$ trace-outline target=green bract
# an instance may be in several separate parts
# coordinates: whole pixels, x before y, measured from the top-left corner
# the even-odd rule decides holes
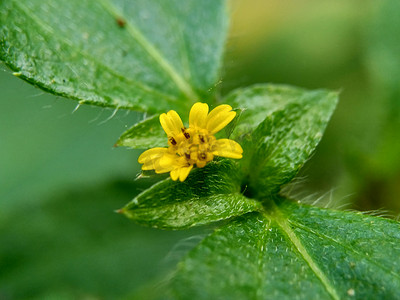
[[[230,137],[242,145],[244,151],[242,160],[219,159],[208,164],[205,168],[194,170],[183,184],[166,178],[144,191],[119,211],[140,224],[165,229],[179,229],[225,220],[223,225],[206,238],[182,260],[171,282],[170,297],[197,299],[363,299],[370,297],[382,299],[399,299],[400,281],[399,247],[400,231],[399,223],[381,218],[302,205],[281,195],[281,188],[292,180],[317,147],[337,103],[338,93],[322,90],[313,91],[282,85],[261,84],[239,89],[222,98],[222,102],[231,105],[238,113],[231,128]],[[172,109],[187,115],[189,107],[196,101],[208,102],[214,108],[217,104],[215,91],[228,24],[227,4],[222,0],[143,0],[59,1],[43,0],[31,1],[3,0],[0,5],[0,58],[21,78],[49,92],[86,103],[148,112],[150,116],[123,133],[115,145],[139,149],[167,146],[167,138],[159,123],[158,114]]]

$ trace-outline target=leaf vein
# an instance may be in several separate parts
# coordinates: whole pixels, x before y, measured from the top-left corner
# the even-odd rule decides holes
[[[198,99],[198,95],[195,93],[191,87],[180,75],[173,67],[161,54],[158,49],[156,49],[152,43],[146,39],[137,27],[130,21],[125,18],[123,13],[118,10],[109,0],[101,0],[99,1],[106,10],[115,18],[122,17],[127,20],[126,27],[129,33],[142,47],[162,68],[170,77],[187,98],[191,100]]]
[[[294,232],[290,227],[287,220],[283,217],[277,205],[273,202],[274,210],[272,216],[278,225],[285,233],[300,254],[313,272],[316,276],[321,282],[324,286],[329,295],[335,300],[339,300],[340,298],[337,292],[334,287],[317,264],[310,255],[307,250],[301,242]]]
[[[163,93],[158,91],[151,87],[127,77],[120,74],[110,67],[100,62],[92,56],[87,53],[86,52],[76,48],[72,42],[67,39],[62,39],[58,38],[59,41],[67,45],[71,48],[75,48],[76,52],[80,55],[90,60],[111,74],[120,79],[135,86],[144,91],[148,93],[152,93],[155,95],[161,96],[168,100],[172,102],[176,101],[176,98],[168,94]],[[51,37],[53,38],[59,36],[52,34],[54,33],[51,27],[50,27],[39,18],[37,18],[34,12],[27,10],[21,3],[17,1],[13,1],[14,4],[29,17],[41,27],[42,27],[44,31],[48,33],[52,33]],[[59,63],[50,60],[46,60],[36,57],[34,57],[35,60],[55,63]],[[62,61],[61,56],[62,52],[57,52],[57,55]],[[72,68],[71,70],[76,73]]]
[[[372,264],[386,271],[399,279],[400,279],[400,275],[394,272],[381,264],[377,263],[376,261],[371,259],[368,255],[366,255],[363,253],[355,250],[355,248],[351,247],[350,247],[335,239],[331,237],[316,231],[312,230],[307,227],[292,220],[289,220],[290,223],[299,228],[317,236],[321,238],[326,239],[343,247],[344,248],[361,256]]]

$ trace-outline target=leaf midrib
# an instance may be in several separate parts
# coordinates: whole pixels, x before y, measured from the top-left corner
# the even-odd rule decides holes
[[[114,18],[118,18],[123,17],[126,21],[126,28],[129,33],[143,48],[160,66],[170,77],[175,83],[181,92],[190,100],[194,100],[199,98],[192,88],[179,74],[173,67],[161,54],[158,49],[155,48],[152,43],[149,42],[136,26],[125,17],[123,13],[118,10],[109,0],[99,0],[99,2]]]
[[[259,160],[258,149],[254,149],[252,155],[250,162],[251,166],[259,166],[253,169],[251,173],[249,174],[250,178],[250,182],[257,182],[257,179],[260,178],[260,174],[265,167],[267,163],[271,161],[274,157],[273,156],[276,152],[281,144],[285,139],[294,129],[292,126],[289,131],[284,132],[283,136],[279,140],[265,157]],[[260,136],[262,137],[257,137],[257,141],[252,144],[259,145],[258,148],[265,144],[265,142],[260,140],[266,137]],[[276,110],[270,114],[266,119],[259,124],[255,130],[257,132],[258,127],[263,125],[261,124],[266,121],[268,117],[270,117],[277,113],[280,110]],[[297,115],[295,120],[301,119],[302,115]]]
[[[276,152],[286,138],[288,136],[294,131],[295,127],[291,126],[289,130],[285,132],[283,136],[279,139],[278,143],[276,143],[271,151],[268,156],[265,157],[259,164],[260,166],[264,166],[269,161],[273,159]],[[302,119],[302,117],[308,114],[308,111],[313,109],[313,108],[310,104],[310,106],[304,108],[304,113],[302,114],[298,114],[295,120],[297,121]],[[275,110],[271,115],[271,116],[274,114],[279,110]],[[296,104],[295,104],[292,106],[301,106]],[[284,108],[284,107],[285,106],[281,107]]]
[[[296,235],[294,231],[290,227],[286,217],[285,218],[277,205],[272,201],[272,211],[269,215],[265,212],[262,214],[268,219],[273,219],[277,224],[285,233],[296,249],[313,272],[323,285],[330,296],[335,300],[341,300],[336,290],[332,284],[315,262],[310,255],[307,250]]]
[[[76,53],[90,60],[118,78],[136,86],[140,89],[148,93],[152,93],[155,95],[161,96],[166,99],[172,102],[176,101],[176,98],[171,95],[166,94],[151,87],[143,83],[134,80],[121,74],[120,74],[110,67],[100,62],[92,56],[84,51],[80,49]],[[58,38],[58,35],[55,35],[53,29],[40,19],[36,17],[36,16],[32,11],[28,11],[20,2],[14,0],[13,3],[39,26],[46,32],[52,33],[52,38],[56,37],[62,43],[66,44],[71,48],[75,48],[73,43],[67,39],[62,39]],[[38,61],[40,59],[34,58]],[[61,55],[58,52],[57,55]]]
[[[195,197],[185,200],[167,203],[165,204],[161,203],[160,205],[148,207],[149,206],[142,206],[134,207],[134,211],[146,209],[152,208],[150,209],[159,208],[167,208],[173,206],[191,202],[196,203],[208,200],[210,198],[214,197],[214,198],[230,196],[236,197],[237,196],[242,196],[242,198],[248,200],[248,202],[254,204],[255,207],[259,206],[261,211],[261,209],[262,205],[257,201],[253,199],[245,197],[241,193],[237,192],[231,192],[233,193],[213,194],[209,196],[205,196],[194,198]],[[133,210],[131,209],[133,208],[129,207],[125,210]],[[139,204],[131,202],[135,205]]]
[[[362,257],[369,262],[377,267],[382,269],[399,279],[400,279],[400,275],[396,273],[384,266],[378,263],[370,257],[361,252],[357,251],[356,248],[348,247],[350,246],[346,245],[339,241],[329,236],[313,230],[307,227],[292,220],[290,220],[290,223],[299,228],[323,239],[325,239],[337,244],[346,249]]]

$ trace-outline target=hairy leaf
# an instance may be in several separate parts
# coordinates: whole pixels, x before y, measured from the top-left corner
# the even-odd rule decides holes
[[[226,160],[214,161],[203,168],[194,170],[184,182],[174,182],[169,178],[156,184],[139,195],[123,208],[119,211],[139,223],[149,226],[167,229],[179,229],[208,223],[218,221],[261,209],[260,203],[254,200],[247,198],[240,193],[240,187],[237,176],[237,163],[230,160]]]
[[[238,91],[228,97],[235,106],[244,108],[243,113],[239,116],[238,125],[234,132],[233,137],[241,138],[244,151],[243,158],[244,173],[248,175],[244,182],[248,185],[247,194],[258,199],[268,197],[279,192],[281,186],[292,179],[314,150],[322,137],[323,133],[337,102],[337,93],[322,90],[310,91],[294,87],[275,85],[260,85]]]
[[[163,147],[167,146],[167,137],[163,129],[160,124],[159,117],[157,114],[136,124],[122,134],[119,139],[114,146],[123,146],[132,148],[137,149],[144,149],[156,147]]]
[[[285,201],[274,206],[268,212],[246,215],[218,229],[193,250],[188,255],[180,265],[173,284],[173,294],[175,298],[206,299],[372,299],[395,299],[399,298],[400,280],[400,262],[397,258],[400,254],[400,224],[390,220],[353,213],[322,209]]]
[[[210,97],[209,91],[218,79],[218,72],[227,29],[227,8],[224,0],[184,1],[140,0],[136,1],[118,0],[84,1],[77,0],[65,1],[41,0],[28,1],[6,0],[0,2],[0,58],[21,78],[51,93],[75,99],[83,103],[155,112],[173,108],[177,110],[184,108],[200,98]]]

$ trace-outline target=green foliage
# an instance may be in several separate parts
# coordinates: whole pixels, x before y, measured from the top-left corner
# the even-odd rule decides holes
[[[285,86],[267,85],[259,85],[235,92],[228,98],[227,102],[245,109],[239,118],[239,125],[232,135],[243,139],[243,147],[245,155],[243,161],[244,171],[248,184],[248,194],[260,199],[277,193],[282,185],[290,181],[309,157],[321,139],[327,123],[337,103],[337,93],[325,91],[307,91],[302,89]],[[264,107],[268,107],[265,113]],[[261,118],[265,118],[261,123]]]
[[[286,199],[282,199],[263,213],[248,214],[218,229],[199,244],[179,265],[178,271],[175,275],[172,294],[179,299],[187,298],[194,299],[328,299],[397,299],[399,295],[400,277],[399,247],[400,229],[399,223],[390,220],[353,213],[323,209],[292,203]]]
[[[136,221],[145,225],[167,229],[179,229],[196,225],[206,224],[240,215],[257,210],[262,208],[261,203],[243,196],[240,191],[240,182],[236,176],[239,173],[237,164],[227,160],[223,160],[210,163],[205,167],[194,171],[184,183],[173,181],[169,178],[156,184],[149,189],[140,194],[121,210],[122,213]]]
[[[284,198],[280,195],[281,187],[292,180],[317,147],[337,102],[337,93],[321,90],[313,91],[282,85],[258,85],[234,91],[221,99],[239,112],[230,134],[244,149],[242,161],[216,160],[204,168],[193,170],[185,182],[173,182],[170,178],[160,181],[138,195],[119,211],[139,223],[163,229],[179,229],[225,220],[224,224],[191,251],[181,263],[172,281],[171,296],[178,298],[209,299],[278,298],[364,299],[370,297],[386,299],[398,298],[400,266],[398,262],[400,230],[397,222],[360,214],[315,208]],[[198,100],[216,105],[214,87],[217,81],[228,21],[225,1],[208,0],[204,1],[116,0],[55,2],[50,0],[24,2],[11,0],[0,3],[0,58],[21,78],[49,92],[86,103],[156,113],[173,109],[186,114],[191,104]],[[144,148],[166,145],[166,138],[156,114],[132,127],[121,136],[115,145],[133,148]],[[3,247],[12,244],[12,237],[5,237]],[[93,198],[105,197],[100,189]],[[8,255],[9,249],[0,249]],[[81,224],[90,229],[91,224]]]
[[[159,117],[157,114],[134,125],[122,134],[114,146],[123,146],[135,149],[144,149],[156,147],[160,147],[167,146],[167,137],[165,133],[160,125]]]
[[[240,168],[226,160],[219,161],[190,174],[185,183],[173,182],[169,179],[157,184],[134,199],[123,211],[127,216],[137,221],[151,226],[165,228],[178,228],[207,223],[258,210],[260,206],[254,200],[241,196],[241,192],[250,197],[262,201],[268,201],[270,197],[278,193],[282,185],[290,181],[309,157],[321,138],[324,129],[336,104],[338,94],[325,91],[307,91],[303,89],[271,85],[261,85],[238,91],[228,97],[233,105],[242,108],[246,108],[238,118],[239,126],[232,133],[243,146],[245,156],[240,162]],[[259,122],[260,112],[265,105],[269,108],[264,121]],[[137,124],[138,128],[147,122]],[[151,118],[148,123],[154,123]]]
[[[21,78],[51,93],[75,99],[83,103],[153,112],[159,112],[172,108],[181,109],[198,99],[210,97],[208,91],[218,79],[218,73],[227,27],[227,9],[223,0],[189,1],[131,1],[123,0],[81,1],[77,0],[57,2],[51,0],[41,1],[10,1],[0,2],[0,58]]]

